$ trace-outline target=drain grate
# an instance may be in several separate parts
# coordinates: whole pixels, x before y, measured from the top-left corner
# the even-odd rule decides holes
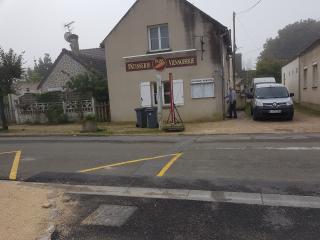
[[[116,227],[120,227],[127,222],[128,219],[134,214],[138,207],[132,206],[108,205],[100,205],[99,208],[90,215],[85,219],[83,220],[81,224],[84,225],[94,225],[101,226]]]

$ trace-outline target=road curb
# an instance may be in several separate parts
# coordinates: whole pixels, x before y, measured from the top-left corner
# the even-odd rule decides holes
[[[78,195],[107,196],[129,197],[142,198],[164,199],[168,199],[192,201],[197,201],[221,203],[256,205],[276,207],[310,208],[311,209],[320,209],[320,197],[292,195],[271,194],[257,193],[235,192],[213,191],[206,191],[187,189],[176,189],[154,188],[121,187],[107,186],[96,186],[78,185],[56,184],[32,183],[28,183],[31,185],[43,186],[59,188],[65,191],[65,194]]]
[[[277,141],[296,141],[298,140],[303,141],[316,140],[320,140],[320,133],[303,133],[287,134],[271,133],[267,134],[260,133],[262,134],[221,134],[201,135],[197,134],[191,135],[186,134],[184,135],[123,135],[101,136],[68,135],[42,135],[18,136],[5,136],[0,134],[0,141],[10,142],[14,141],[15,142],[19,141],[24,142],[40,142],[38,141],[45,142],[43,141],[52,142],[95,142],[118,143],[177,143],[183,141],[187,139],[192,139],[194,143],[203,143],[226,142],[239,142],[254,141],[258,142]]]

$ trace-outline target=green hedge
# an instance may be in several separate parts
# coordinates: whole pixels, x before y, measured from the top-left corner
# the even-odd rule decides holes
[[[50,124],[56,124],[67,123],[68,121],[68,116],[65,114],[64,113],[62,105],[58,105],[58,104],[56,105],[52,105],[50,106],[46,115]]]

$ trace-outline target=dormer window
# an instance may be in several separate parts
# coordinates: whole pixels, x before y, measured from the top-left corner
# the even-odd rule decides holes
[[[161,51],[169,50],[169,35],[168,24],[164,24],[160,25],[157,25],[148,27],[149,44],[149,48],[150,52]]]

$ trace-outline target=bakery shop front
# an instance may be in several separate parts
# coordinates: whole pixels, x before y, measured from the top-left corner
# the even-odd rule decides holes
[[[111,122],[132,122],[136,121],[135,109],[142,107],[154,107],[163,106],[163,120],[166,120],[170,110],[171,96],[184,122],[210,121],[222,118],[224,110],[223,92],[226,88],[230,70],[229,62],[230,42],[228,29],[188,2],[183,0],[174,0],[170,1],[164,0],[138,0],[105,39],[101,45],[105,46],[111,116]],[[172,86],[169,80],[169,74],[173,77]]]

